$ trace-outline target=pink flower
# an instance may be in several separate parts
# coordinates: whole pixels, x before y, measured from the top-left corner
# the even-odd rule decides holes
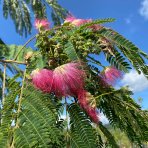
[[[79,26],[84,24],[87,23],[91,22],[91,20],[87,19],[89,20],[85,19],[76,19],[72,21],[72,24],[75,26]]]
[[[81,107],[85,109],[86,108],[88,107],[86,106],[90,106],[94,108],[96,107],[96,102],[94,97],[92,96],[94,95],[92,95],[88,92],[85,90],[79,90],[78,93],[78,99]]]
[[[88,99],[87,94],[88,92],[84,90],[79,90],[78,93],[78,101],[80,105],[83,109],[86,109],[88,107],[89,103],[89,97]]]
[[[70,23],[76,19],[74,16],[70,15],[68,15],[65,20],[64,23],[68,23],[66,22]]]
[[[86,111],[87,115],[91,118],[93,122],[98,123],[99,121],[98,113],[97,113],[96,109],[96,105],[95,98],[88,92],[84,90],[80,90],[78,93],[78,101],[81,107],[82,108]]]
[[[53,89],[54,93],[58,96],[74,96],[76,95],[78,90],[83,89],[84,83],[84,79],[85,75],[84,71],[80,69],[80,64],[78,63],[67,63],[69,64],[65,64],[56,68],[53,72]]]
[[[96,108],[88,107],[86,110],[86,111],[88,115],[94,123],[98,123],[99,121],[99,116],[97,112]]]
[[[40,90],[46,93],[50,93],[52,90],[52,86],[53,80],[52,82],[53,72],[50,70],[44,69],[38,70],[40,69],[37,69],[33,71],[31,75],[32,77],[32,82],[35,87]]]
[[[69,16],[65,19],[64,23],[67,23],[68,22],[75,26],[79,26],[86,23],[91,22],[91,19],[78,19],[73,16]]]
[[[64,23],[67,23],[68,22],[75,26],[79,26],[84,24],[87,23],[92,22],[92,19],[78,19],[75,17],[71,15],[70,15],[65,19]],[[87,28],[90,28],[94,30],[94,31],[97,30],[101,29],[102,27],[102,26],[95,24],[96,25],[92,25]]]
[[[42,28],[46,30],[50,29],[49,28],[49,24],[50,24],[47,19],[36,19],[35,21],[35,25],[36,29],[41,29]]]
[[[114,84],[115,83],[117,79],[122,77],[122,72],[114,67],[107,67],[101,75],[103,78],[103,80],[110,84]]]

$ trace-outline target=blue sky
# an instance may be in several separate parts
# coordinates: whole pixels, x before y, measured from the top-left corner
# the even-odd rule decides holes
[[[59,0],[59,2],[62,6],[66,8],[75,16],[79,18],[90,18],[94,19],[101,18],[107,18],[111,17],[116,19],[116,21],[107,25],[111,27],[123,35],[134,43],[140,48],[148,54],[148,0],[123,0],[125,1],[119,0],[83,0],[79,1],[73,0]],[[121,85],[127,85],[127,83],[130,87],[135,93],[134,97],[137,99],[138,97],[142,97],[143,101],[142,105],[144,109],[148,109],[148,80],[145,79],[143,75],[139,75],[134,71],[129,72],[131,73],[126,74],[120,84]],[[26,38],[24,37],[20,37],[15,31],[15,27],[11,19],[6,20],[3,18],[2,13],[2,7],[0,4],[0,37],[8,44],[24,44],[27,40],[28,39],[36,33],[36,32],[33,28],[32,34]]]

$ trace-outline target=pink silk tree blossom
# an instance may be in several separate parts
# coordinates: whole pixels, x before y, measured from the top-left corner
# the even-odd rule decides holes
[[[117,79],[122,77],[122,72],[114,67],[107,67],[101,75],[104,81],[105,81],[110,84],[114,84],[115,83]]]
[[[86,110],[86,111],[88,115],[94,123],[98,123],[99,121],[99,116],[97,112],[96,108],[88,107]]]
[[[99,117],[96,109],[96,105],[95,101],[94,103],[92,103],[93,99],[93,96],[88,92],[84,90],[80,90],[78,93],[78,101],[80,105],[80,107],[84,109],[85,110],[87,114],[91,119],[94,123],[98,123],[99,121]]]
[[[68,15],[65,20],[64,23],[70,23],[76,19],[74,16],[70,15]]]
[[[68,15],[64,22],[65,23],[69,22],[70,23],[75,26],[78,26],[83,25],[83,24],[92,22],[92,19],[79,19],[73,16],[69,15],[69,17]],[[95,31],[96,30],[98,30],[102,28],[102,26],[95,24],[88,27],[89,28],[90,28]]]
[[[36,29],[41,29],[42,28],[46,30],[50,29],[49,28],[50,23],[49,23],[47,19],[36,19],[35,21],[35,25]]]
[[[87,19],[76,19],[72,21],[72,24],[75,26],[79,26],[84,24],[87,23],[91,22],[91,20]]]
[[[85,90],[79,90],[78,93],[78,100],[80,104],[81,107],[85,109],[86,108],[88,107],[86,106],[90,106],[94,108],[96,107],[96,102],[94,97],[92,96],[94,95],[92,95],[88,92]]]
[[[83,89],[84,83],[85,72],[81,69],[79,68],[81,67],[80,63],[68,63],[66,64],[65,64],[56,68],[55,69],[53,72],[53,89],[54,93],[58,96],[75,96],[77,95],[77,91],[81,89]]]
[[[35,87],[40,90],[46,93],[50,93],[52,90],[52,86],[53,80],[52,76],[53,78],[53,72],[50,70],[44,69],[38,70],[40,69],[37,69],[33,71],[31,75],[32,77],[32,82]]]
[[[86,23],[91,22],[91,19],[78,19],[73,16],[68,16],[65,20],[64,22],[67,23],[68,22],[75,26],[79,26]]]

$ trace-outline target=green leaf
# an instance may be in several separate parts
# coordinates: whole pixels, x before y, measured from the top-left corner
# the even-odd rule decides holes
[[[73,45],[70,41],[65,45],[64,51],[67,55],[69,59],[74,60],[72,61],[77,60],[79,59],[79,58]]]
[[[148,66],[146,64],[145,60],[147,60],[147,55],[144,53],[131,42],[126,39],[118,33],[110,29],[104,27],[98,31],[99,34],[109,40],[117,46],[118,48],[131,63],[136,70],[140,73],[140,72],[144,72],[143,73],[148,79]],[[145,59],[143,58],[142,57],[142,56],[146,57]]]
[[[56,111],[55,105],[53,104],[48,95],[44,94],[43,94],[39,91],[35,90],[33,87],[29,86],[25,88],[23,97],[22,106],[22,111],[21,111],[17,120],[19,121],[18,126],[14,131],[14,140],[16,148],[23,147],[37,147],[35,146],[42,147],[51,147],[54,145],[61,147],[62,139],[62,135],[60,130],[56,125],[58,117],[58,113]],[[24,135],[20,136],[20,134],[21,133]]]
[[[114,148],[119,148],[119,147],[116,142],[113,136],[105,126],[102,126],[104,125],[100,122],[98,126],[104,135],[107,139],[107,141],[109,144],[110,145]]]
[[[70,128],[71,132],[70,133],[70,137],[71,141],[70,144],[72,148],[93,148],[97,147],[96,142],[97,142],[96,140],[96,136],[91,124],[87,117],[82,111],[77,104],[74,103],[72,104],[68,107],[68,111],[70,115]]]

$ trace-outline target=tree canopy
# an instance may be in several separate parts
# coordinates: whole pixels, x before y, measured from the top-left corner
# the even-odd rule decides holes
[[[6,45],[1,41],[0,61],[3,68],[0,73],[1,94],[1,109],[0,115],[1,119],[0,130],[0,144],[2,148],[30,148],[37,147],[47,148],[51,147],[58,148],[68,147],[77,148],[96,148],[111,147],[116,148],[121,147],[112,133],[99,119],[99,114],[102,113],[108,118],[111,127],[120,129],[127,136],[130,142],[142,148],[143,143],[148,141],[148,116],[147,111],[142,110],[140,105],[136,103],[132,96],[132,92],[126,86],[119,89],[114,89],[114,82],[122,77],[123,73],[127,73],[130,69],[134,68],[139,73],[143,73],[148,79],[148,55],[113,29],[104,26],[104,24],[113,22],[114,18],[100,19],[95,20],[87,19],[79,19],[67,14],[69,12],[63,8],[55,1],[12,1],[3,0],[3,10],[5,18],[9,14],[15,23],[17,32],[21,35],[29,33],[31,29],[31,21],[30,16],[34,13],[36,18],[35,25],[39,33],[34,36],[22,46],[12,45]],[[51,9],[51,14],[55,22],[55,26],[49,28],[49,23],[46,17],[46,10],[49,5]],[[95,58],[94,54],[99,56],[104,55],[104,60],[107,60],[109,65],[105,66],[99,58]],[[26,45],[36,38],[35,50],[30,47],[28,49]],[[60,22],[64,18],[64,23]]]

